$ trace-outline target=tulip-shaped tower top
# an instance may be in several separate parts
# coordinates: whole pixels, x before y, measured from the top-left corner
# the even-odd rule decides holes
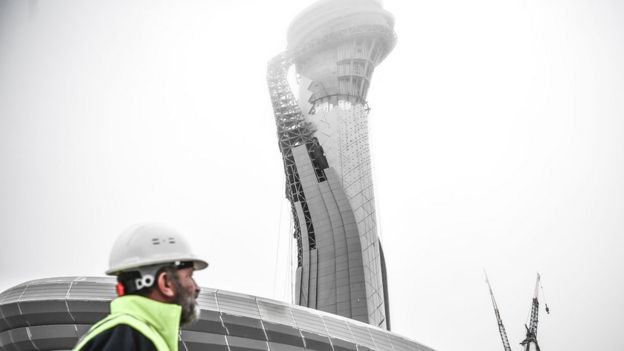
[[[354,29],[358,27],[370,27],[379,26],[381,30],[392,32],[394,25],[394,18],[390,13],[382,8],[381,1],[373,0],[324,0],[315,3],[303,11],[292,21],[288,30],[288,48],[292,50],[309,44],[316,39],[322,39],[328,35],[347,29]],[[392,34],[386,44],[387,50],[383,57],[394,47],[394,38]]]
[[[310,91],[308,94],[303,93],[309,97],[308,102],[313,104],[323,102],[335,102],[346,97],[349,101],[365,102],[368,89],[374,67],[386,57],[395,45],[394,24],[393,16],[382,8],[380,0],[326,0],[314,3],[293,20],[288,31],[288,46],[299,74],[310,79],[312,84],[301,87]]]

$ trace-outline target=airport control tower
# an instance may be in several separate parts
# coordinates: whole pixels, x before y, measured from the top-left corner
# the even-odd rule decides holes
[[[280,149],[282,154],[286,176],[286,196],[290,201],[295,226],[294,233],[298,246],[295,299],[297,304],[359,320],[389,330],[390,326],[388,298],[384,258],[377,231],[368,137],[368,104],[366,98],[374,69],[389,53],[395,45],[394,23],[392,15],[383,9],[380,0],[324,0],[315,3],[294,19],[288,31],[288,49],[269,62],[268,83],[275,115]],[[297,99],[287,80],[288,71],[293,64],[296,69],[299,90]]]

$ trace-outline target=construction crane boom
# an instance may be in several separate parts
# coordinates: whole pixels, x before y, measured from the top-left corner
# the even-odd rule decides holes
[[[510,345],[507,336],[505,328],[501,318],[499,310],[492,290],[487,274],[484,269],[485,278],[489,289],[494,310],[498,325],[499,331],[503,345],[505,351],[511,351]]]
[[[538,317],[539,311],[539,306],[538,295],[540,284],[540,277],[539,272],[537,275],[533,298],[531,307],[530,322],[528,327],[525,323],[526,333],[526,337],[521,343],[524,347],[524,351],[531,351],[531,344],[534,344],[536,351],[541,351],[537,340]]]

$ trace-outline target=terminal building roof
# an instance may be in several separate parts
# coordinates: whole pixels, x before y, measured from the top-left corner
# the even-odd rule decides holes
[[[360,322],[323,312],[282,302],[249,295],[203,287],[198,300],[201,310],[200,320],[184,328],[181,333],[180,350],[286,350],[290,351],[301,350],[365,351],[374,350],[415,351],[429,351],[433,349],[399,335]],[[104,317],[109,311],[109,301],[115,297],[115,278],[85,277],[59,277],[26,282],[0,293],[0,350],[70,350],[92,324]]]

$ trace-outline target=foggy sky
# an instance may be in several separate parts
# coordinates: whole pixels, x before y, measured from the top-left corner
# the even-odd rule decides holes
[[[530,307],[536,272],[540,272],[551,314],[541,311],[538,338],[543,350],[623,350],[624,340],[617,334],[624,326],[624,66],[624,2],[605,1],[413,1],[385,0],[384,7],[396,16],[397,47],[374,73],[369,93],[371,150],[379,230],[387,262],[393,331],[442,351],[465,350],[498,350],[502,348],[482,269],[487,268],[513,350],[519,350]],[[212,264],[208,270],[196,273],[200,285],[289,301],[293,245],[289,206],[284,196],[284,175],[265,78],[267,61],[285,49],[286,30],[291,19],[312,1],[40,1],[32,12],[25,1],[0,1],[0,291],[30,279],[76,275],[104,275],[114,237],[126,227],[141,221],[163,221],[185,233],[198,253]]]

